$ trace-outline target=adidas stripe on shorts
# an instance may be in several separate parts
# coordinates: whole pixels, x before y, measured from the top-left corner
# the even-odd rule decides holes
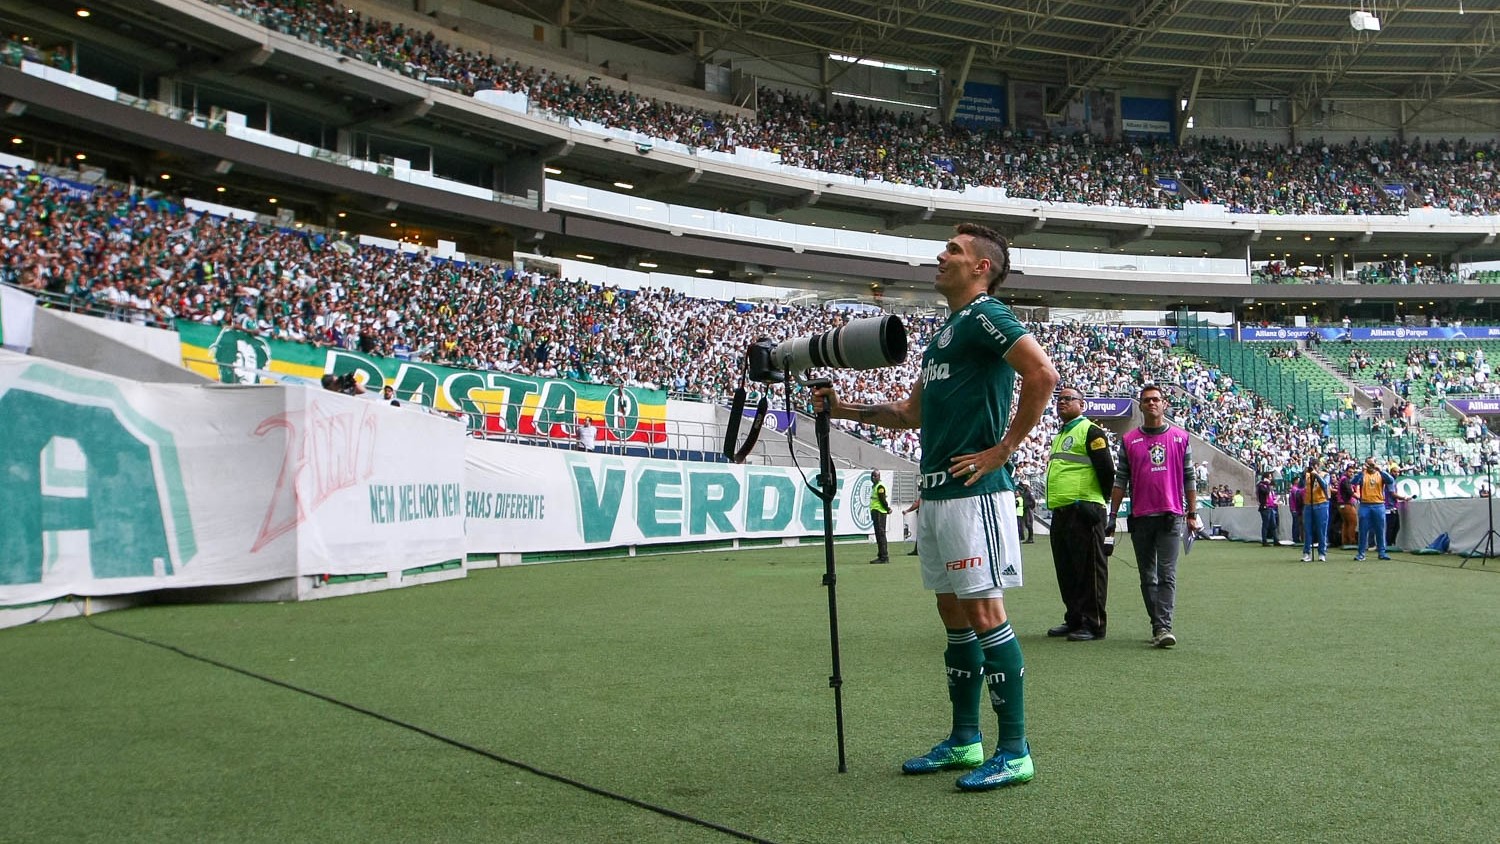
[[[920,537],[919,550],[924,588],[940,593],[949,592],[968,597],[999,597],[1005,588],[1016,588],[1022,586],[1022,566],[1014,492],[1004,491],[984,495],[942,500],[925,500],[917,512]]]

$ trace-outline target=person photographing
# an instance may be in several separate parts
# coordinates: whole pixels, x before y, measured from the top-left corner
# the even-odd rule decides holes
[[[1302,479],[1303,513],[1303,549],[1302,562],[1311,562],[1315,546],[1318,562],[1326,562],[1330,504],[1334,492],[1329,475],[1322,470],[1321,459],[1314,456],[1309,461]]]
[[[1368,546],[1376,546],[1379,560],[1389,560],[1386,541],[1386,490],[1395,484],[1394,478],[1380,466],[1372,455],[1366,459],[1363,472],[1355,479],[1355,494],[1358,501],[1358,523],[1359,529],[1356,562],[1365,560]]]
[[[1003,601],[1004,589],[1022,585],[1021,555],[1015,513],[1016,485],[1006,466],[1040,419],[1059,378],[1042,345],[996,296],[1009,271],[1009,244],[997,231],[975,224],[961,224],[939,254],[935,285],[952,313],[925,349],[920,374],[904,397],[882,404],[844,404],[830,386],[814,390],[814,411],[826,408],[831,416],[889,428],[920,428],[921,453],[920,562],[924,587],[933,590],[948,644],[944,657],[952,715],[951,733],[925,754],[905,760],[901,770],[910,775],[973,768],[955,781],[961,791],[983,791],[1033,780],[1035,769],[1026,735],[1023,657]],[[980,700],[987,689],[998,729],[994,754],[986,760],[980,728]],[[1017,377],[1022,379],[1018,402],[1013,405]]]

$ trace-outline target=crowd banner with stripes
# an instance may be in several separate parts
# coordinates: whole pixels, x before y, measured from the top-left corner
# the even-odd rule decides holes
[[[795,468],[685,462],[573,452],[475,440],[468,446],[465,503],[470,554],[535,552],[751,538],[821,536],[824,525],[822,503]],[[871,481],[868,471],[842,471],[833,510],[835,535],[868,534],[873,526],[869,508]]]
[[[368,390],[377,392],[389,384],[399,400],[445,412],[463,413],[472,428],[489,435],[514,434],[563,440],[576,436],[577,425],[586,417],[597,430],[598,442],[655,445],[667,443],[667,402],[664,390],[587,383],[560,378],[539,378],[494,371],[481,371],[265,338],[242,331],[183,321],[179,326],[184,365],[221,383],[251,383],[264,382],[317,384],[324,375],[354,374]]]

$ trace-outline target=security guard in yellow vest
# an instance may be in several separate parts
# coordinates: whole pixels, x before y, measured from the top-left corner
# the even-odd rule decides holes
[[[887,518],[891,510],[886,485],[882,482],[880,472],[877,468],[871,472],[872,487],[871,491],[870,508],[877,545],[877,557],[869,562],[873,564],[889,563],[888,541],[886,535]]]
[[[1029,544],[1034,542],[1034,512],[1036,504],[1031,488],[1030,480],[1024,481],[1017,479],[1016,508],[1018,527],[1018,536],[1022,538],[1023,543]],[[1015,473],[1013,469],[1013,478]]]
[[[1057,412],[1063,424],[1053,443],[1047,471],[1047,505],[1052,514],[1050,541],[1061,595],[1065,606],[1064,624],[1048,629],[1048,636],[1065,636],[1071,641],[1089,641],[1105,637],[1108,573],[1105,547],[1106,523],[1105,491],[1113,487],[1115,470],[1106,432],[1085,417],[1085,399],[1079,390],[1064,386],[1056,396]]]

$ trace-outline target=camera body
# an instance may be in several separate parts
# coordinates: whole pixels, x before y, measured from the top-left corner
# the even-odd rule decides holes
[[[326,390],[351,395],[357,395],[363,392],[358,382],[354,372],[348,372],[341,375],[324,375],[319,383]]]

